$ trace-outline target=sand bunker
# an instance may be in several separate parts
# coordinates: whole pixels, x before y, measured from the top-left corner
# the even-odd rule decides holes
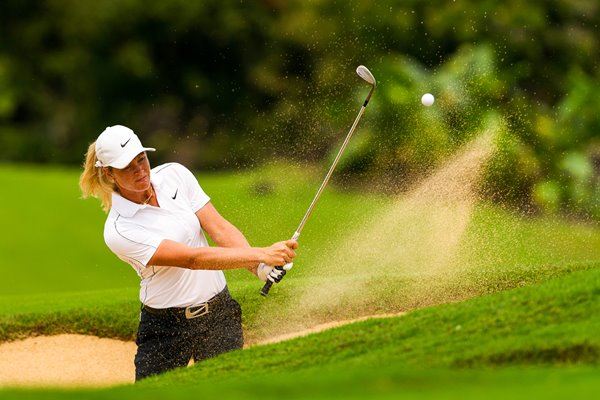
[[[34,337],[19,341],[4,343],[0,345],[0,386],[24,386],[31,387],[35,386],[60,387],[97,387],[133,383],[135,377],[133,360],[136,352],[136,343],[83,335],[63,334],[54,336],[42,337]]]
[[[63,334],[62,335],[33,337],[28,339],[0,344],[0,387],[102,387],[134,383],[135,369],[133,361],[136,351],[136,343],[85,335]],[[372,318],[382,318],[396,316],[401,314],[386,314],[372,317],[364,317],[351,320],[337,321],[315,326],[309,329],[275,337],[263,342],[251,344],[251,346],[273,343],[318,332],[338,326]]]

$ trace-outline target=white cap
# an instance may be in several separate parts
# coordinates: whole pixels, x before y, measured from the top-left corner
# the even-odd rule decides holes
[[[155,151],[155,149],[143,147],[138,137],[130,128],[120,125],[116,125],[107,128],[100,134],[95,143],[95,150],[97,159],[95,167],[113,167],[119,169],[125,168],[136,156],[145,151]]]

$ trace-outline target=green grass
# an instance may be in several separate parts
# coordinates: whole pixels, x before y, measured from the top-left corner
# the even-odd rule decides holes
[[[6,228],[0,247],[0,254],[4,255],[4,277],[0,283],[0,293],[7,295],[24,295],[40,293],[59,293],[136,286],[137,277],[124,267],[103,244],[102,232],[104,216],[96,201],[81,201],[78,186],[78,171],[61,169],[9,165],[0,167],[0,180],[3,184],[2,208],[3,224]]]
[[[600,306],[600,267],[586,271],[576,272],[538,284],[472,299],[464,302],[420,309],[399,317],[365,321],[273,345],[259,346],[226,354],[190,368],[177,370],[145,381],[133,387],[126,386],[89,392],[75,391],[2,391],[2,398],[67,398],[77,395],[92,398],[179,398],[189,396],[217,396],[221,398],[272,398],[284,396],[288,398],[390,398],[394,397],[455,398],[499,397],[509,395],[515,398],[553,398],[588,396],[596,392],[600,387],[597,377],[600,370],[600,320],[596,317]]]
[[[191,386],[176,385],[148,390],[136,387],[109,390],[43,391],[6,390],[0,392],[3,399],[100,399],[180,399],[190,396],[194,398],[243,399],[386,399],[538,399],[594,398],[598,388],[598,369],[590,367],[553,369],[546,368],[504,369],[492,372],[471,370],[414,370],[388,367],[376,371],[352,368],[342,374],[331,371],[324,373],[300,373],[289,376],[261,377],[258,371],[256,378],[224,383],[211,381]]]
[[[599,263],[594,269],[570,274],[535,285],[502,292],[458,303],[441,305],[413,311],[404,316],[369,320],[341,327],[303,338],[298,338],[278,345],[257,347],[227,355],[191,372],[184,370],[147,382],[148,385],[162,385],[189,380],[207,379],[228,380],[230,375],[251,378],[257,369],[266,374],[277,374],[283,366],[293,374],[305,370],[321,369],[322,365],[342,372],[347,367],[375,369],[393,365],[419,369],[465,367],[482,369],[504,366],[535,365],[573,365],[598,364],[600,360],[600,318],[596,315],[600,307],[600,267]]]
[[[367,321],[304,338],[227,354],[195,367],[170,373],[132,387],[81,391],[1,390],[0,398],[146,398],[180,398],[188,395],[227,398],[333,398],[396,398],[400,396],[426,398],[535,397],[556,398],[598,391],[600,283],[600,229],[596,226],[548,218],[524,218],[489,204],[477,205],[454,261],[461,265],[460,273],[451,276],[402,271],[380,275],[330,274],[321,264],[335,243],[345,240],[350,227],[359,229],[392,204],[395,199],[374,195],[339,192],[331,188],[326,191],[301,238],[301,251],[294,270],[265,300],[257,295],[261,283],[244,271],[227,272],[230,289],[243,306],[246,337],[252,341],[284,329],[283,322],[291,318],[289,305],[304,289],[341,281],[364,280],[357,304],[344,297],[311,312],[317,322],[382,312],[411,311],[403,317]],[[133,339],[139,310],[137,298],[138,279],[133,270],[110,253],[102,241],[103,215],[96,200],[80,201],[77,186],[78,170],[0,165],[0,178],[8,195],[3,195],[4,219],[11,232],[0,242],[5,278],[0,281],[0,341],[41,334],[78,333]],[[241,174],[199,174],[199,179],[219,210],[246,234],[252,243],[262,245],[291,236],[318,186],[319,172],[274,166]],[[307,322],[303,313],[297,313],[295,323]]]
[[[51,335],[65,333],[71,333],[90,334],[98,336],[134,340],[140,306],[137,300],[137,291],[129,289],[104,289],[106,290],[73,293],[29,295],[25,297],[16,295],[0,297],[0,341],[12,340],[37,335]]]
[[[110,253],[102,239],[103,214],[96,200],[80,200],[77,183],[79,171],[19,166],[1,166],[0,177],[9,193],[21,193],[20,198],[6,196],[5,218],[8,226],[18,228],[0,242],[0,253],[6,255],[3,262],[14,267],[5,269],[6,278],[0,281],[0,340],[43,333],[82,332],[80,313],[92,310],[90,332],[125,338],[133,338],[139,306],[136,293],[139,282],[133,270]],[[477,243],[461,250],[460,260],[467,260],[469,267],[452,280],[408,272],[395,274],[372,274],[369,269],[368,296],[360,295],[360,305],[349,306],[340,299],[338,307],[331,305],[313,313],[323,321],[375,313],[392,312],[460,300],[513,287],[526,285],[576,270],[588,269],[591,261],[600,259],[600,230],[594,227],[550,219],[525,219],[493,206],[481,205],[475,211],[464,243]],[[286,305],[305,288],[361,278],[355,274],[332,277],[329,272],[319,270],[324,255],[331,251],[332,243],[343,242],[349,226],[360,227],[395,201],[392,197],[338,192],[332,186],[323,195],[302,236],[300,255],[294,269],[283,285],[277,285],[267,300],[256,295],[261,283],[245,271],[228,271],[229,287],[243,307],[247,340],[254,341],[281,327],[279,322],[293,315],[304,321],[303,315],[285,306],[269,307],[278,301]],[[262,245],[290,236],[311,200],[319,180],[318,172],[274,165],[261,170],[235,174],[199,174],[199,180],[220,211],[243,231],[253,244]],[[44,207],[36,207],[37,193],[44,193]]]

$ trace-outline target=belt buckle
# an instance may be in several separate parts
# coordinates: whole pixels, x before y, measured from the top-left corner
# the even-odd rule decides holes
[[[209,305],[208,303],[204,303],[196,306],[190,306],[185,309],[185,315],[186,319],[192,319],[208,314],[209,310]]]

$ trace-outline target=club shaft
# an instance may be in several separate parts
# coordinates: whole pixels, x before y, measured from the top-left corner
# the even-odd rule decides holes
[[[373,85],[361,108],[357,116],[333,162],[327,174],[308,209],[300,223],[296,231],[292,237],[292,240],[297,240],[299,237],[309,217],[313,210],[338,163],[361,118],[366,108],[375,88]],[[273,283],[268,279],[259,293],[263,296],[267,296]],[[284,267],[275,267],[282,270]]]
[[[301,233],[307,221],[320,197],[331,177],[339,161],[361,118],[366,108],[366,105],[363,105],[360,110],[350,130],[345,139],[332,164],[327,174],[302,220],[299,225],[295,233],[293,238],[297,239]]]

